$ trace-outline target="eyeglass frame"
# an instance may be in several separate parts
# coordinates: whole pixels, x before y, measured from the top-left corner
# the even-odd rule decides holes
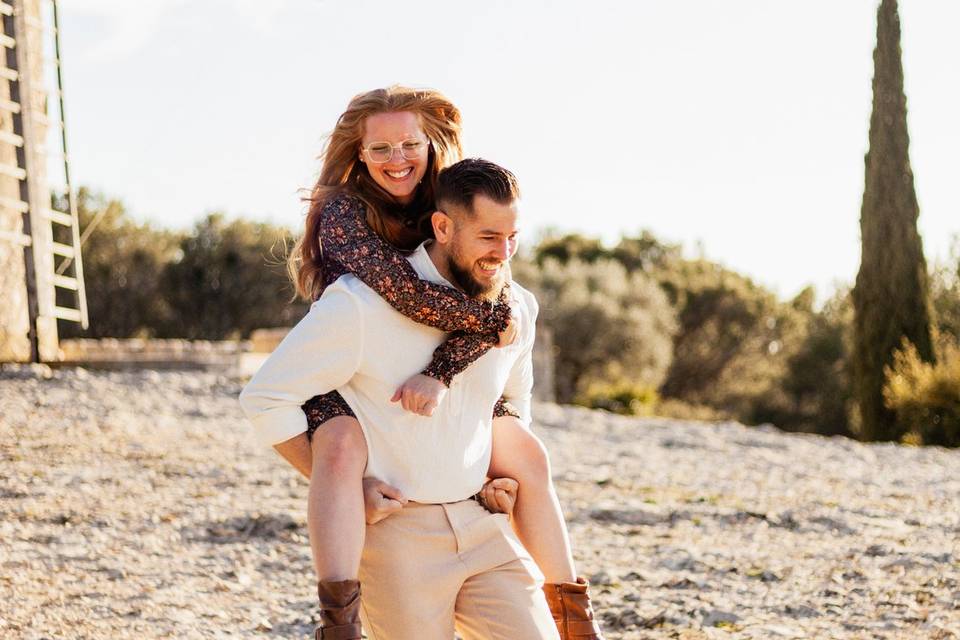
[[[430,141],[415,137],[410,137],[396,144],[391,144],[386,141],[374,141],[363,147],[361,147],[361,151],[365,152],[369,160],[376,164],[384,164],[389,162],[393,157],[395,151],[399,151],[402,158],[406,160],[414,160],[420,158],[423,152],[419,151],[415,157],[411,158],[405,155],[403,149],[403,145],[411,141],[415,141],[421,143],[428,151],[430,147]],[[375,160],[372,156],[369,147],[380,144],[390,145],[390,156],[384,160]]]

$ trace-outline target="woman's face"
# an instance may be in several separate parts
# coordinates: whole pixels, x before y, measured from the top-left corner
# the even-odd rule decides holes
[[[385,112],[370,116],[365,120],[365,132],[361,143],[360,158],[366,165],[369,173],[375,182],[388,192],[401,204],[407,204],[412,201],[417,187],[424,176],[428,165],[428,140],[421,128],[417,117],[413,112]],[[385,152],[385,145],[389,145],[393,148]],[[388,152],[389,159],[382,161]]]

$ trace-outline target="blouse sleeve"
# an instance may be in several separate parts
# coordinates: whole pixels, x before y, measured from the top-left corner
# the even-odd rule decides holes
[[[415,321],[447,332],[460,331],[477,334],[498,334],[506,328],[510,317],[509,304],[476,300],[455,289],[420,279],[414,268],[399,251],[375,233],[366,222],[364,208],[355,198],[341,197],[330,201],[322,211],[320,229],[321,246],[326,258],[333,259],[375,291],[396,310]]]

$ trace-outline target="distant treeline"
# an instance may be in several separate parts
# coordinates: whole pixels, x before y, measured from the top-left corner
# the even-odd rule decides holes
[[[629,414],[654,414],[703,419],[733,418],[749,424],[770,423],[787,430],[858,436],[858,425],[852,397],[850,363],[853,311],[849,290],[838,291],[821,309],[815,309],[812,287],[786,302],[748,278],[707,260],[684,258],[680,249],[645,232],[608,247],[596,239],[576,235],[548,236],[526,251],[514,264],[514,278],[539,294],[542,324],[550,330],[555,348],[555,377],[557,400]],[[292,301],[293,291],[285,273],[284,256],[293,236],[287,228],[210,214],[185,231],[164,230],[132,221],[121,203],[81,189],[78,200],[82,229],[101,211],[106,212],[82,249],[91,325],[82,335],[93,337],[174,337],[196,339],[231,339],[247,337],[255,328],[295,325],[308,305]],[[940,357],[935,365],[924,363],[907,347],[898,356],[886,389],[888,405],[897,411],[902,440],[960,446],[960,354],[956,346],[960,330],[960,244],[947,265],[937,265],[930,274]],[[64,336],[80,335],[72,324],[61,326]]]

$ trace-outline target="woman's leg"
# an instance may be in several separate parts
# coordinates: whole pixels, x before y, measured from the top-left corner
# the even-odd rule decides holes
[[[547,583],[576,582],[576,574],[566,526],[552,480],[549,459],[542,442],[515,417],[503,416],[493,419],[493,450],[489,473],[490,478],[511,477],[520,483],[512,519],[517,535],[543,573]]]
[[[517,418],[498,411],[493,422],[493,453],[489,473],[490,477],[512,477],[519,483],[512,521],[517,534],[545,576],[544,592],[561,640],[603,640],[603,635],[595,616],[585,580],[576,577],[566,526],[552,481],[549,459],[544,446],[536,436],[525,428]]]
[[[319,581],[356,580],[364,543],[365,521],[362,481],[367,459],[367,445],[359,423],[354,417],[340,416],[328,420],[313,432],[311,444],[312,462],[308,500],[308,527],[315,569]]]

